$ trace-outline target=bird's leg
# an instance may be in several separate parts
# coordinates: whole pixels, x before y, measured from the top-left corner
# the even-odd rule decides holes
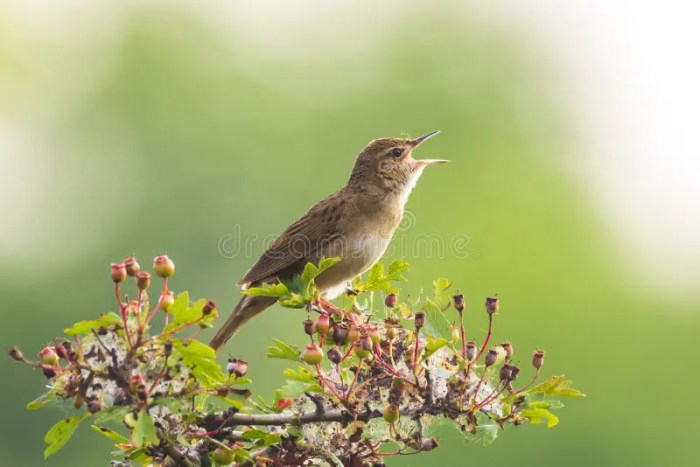
[[[336,314],[348,318],[352,323],[357,324],[355,319],[355,315],[351,312],[342,309],[337,307],[329,300],[324,297],[320,296],[317,300],[317,305],[324,311],[330,314]]]

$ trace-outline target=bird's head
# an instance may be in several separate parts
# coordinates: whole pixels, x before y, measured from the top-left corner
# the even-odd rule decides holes
[[[357,159],[348,184],[360,189],[377,188],[381,190],[394,192],[408,196],[421,174],[424,168],[429,165],[450,162],[442,159],[414,159],[411,154],[419,145],[440,131],[433,131],[414,139],[392,138],[383,138],[371,141],[360,153]]]

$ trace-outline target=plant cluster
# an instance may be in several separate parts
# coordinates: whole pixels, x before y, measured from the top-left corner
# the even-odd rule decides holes
[[[395,284],[409,267],[403,260],[394,261],[386,271],[380,262],[349,288],[340,307],[320,296],[313,279],[339,260],[330,258],[308,266],[292,281],[246,290],[245,294],[275,297],[285,307],[305,309],[308,317],[299,328],[308,336],[308,344],[301,349],[276,339],[268,349],[268,357],[293,361],[294,366],[284,371],[286,383],[275,391],[271,400],[251,395],[247,361],[231,357],[223,368],[217,362],[214,350],[196,339],[204,328],[212,327],[217,316],[216,304],[208,299],[191,302],[187,291],[176,296],[167,285],[176,268],[168,256],[157,256],[152,271],[163,280],[155,295],[151,290],[151,273],[141,271],[135,257],[110,266],[118,313],[107,312],[96,319],[76,323],[38,353],[37,360],[28,360],[16,346],[9,350],[12,357],[41,371],[48,381],[48,392],[27,406],[35,410],[58,400],[71,401],[76,413],[56,423],[45,436],[47,457],[62,448],[82,422],[88,420],[94,430],[115,442],[115,466],[137,465],[342,465],[359,466],[382,465],[386,458],[430,451],[438,447],[435,428],[440,422],[456,427],[467,440],[491,443],[505,426],[544,422],[551,427],[559,422],[551,410],[561,408],[560,396],[583,396],[561,375],[536,384],[545,360],[545,351],[535,350],[529,357],[524,379],[512,343],[491,346],[493,320],[499,309],[499,299],[487,297],[484,307],[489,329],[482,341],[468,340],[464,320],[467,307],[463,296],[449,294],[450,283],[445,278],[434,281],[432,293],[400,302]],[[122,289],[130,279],[135,298],[129,299]],[[153,318],[160,313],[165,316],[164,325],[157,330]]]

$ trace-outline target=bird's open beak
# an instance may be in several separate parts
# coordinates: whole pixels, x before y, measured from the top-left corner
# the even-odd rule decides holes
[[[413,148],[415,148],[427,140],[441,132],[439,130],[435,130],[428,133],[413,140],[412,141]],[[449,160],[433,159],[421,159],[415,161],[417,162],[426,165],[445,163],[451,162]]]

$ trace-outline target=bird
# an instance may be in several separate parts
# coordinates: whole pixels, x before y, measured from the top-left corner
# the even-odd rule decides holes
[[[302,272],[308,262],[317,264],[323,258],[340,258],[339,262],[322,272],[315,280],[316,287],[329,300],[338,296],[346,290],[350,281],[368,270],[382,257],[402,219],[406,202],[426,166],[450,162],[442,159],[414,159],[411,154],[420,145],[440,131],[432,131],[417,138],[382,138],[371,141],[359,153],[346,185],[313,206],[281,234],[237,283],[243,289],[285,281]],[[274,297],[244,295],[227,320],[214,336],[209,345],[216,350],[223,346],[246,322],[275,303]]]

